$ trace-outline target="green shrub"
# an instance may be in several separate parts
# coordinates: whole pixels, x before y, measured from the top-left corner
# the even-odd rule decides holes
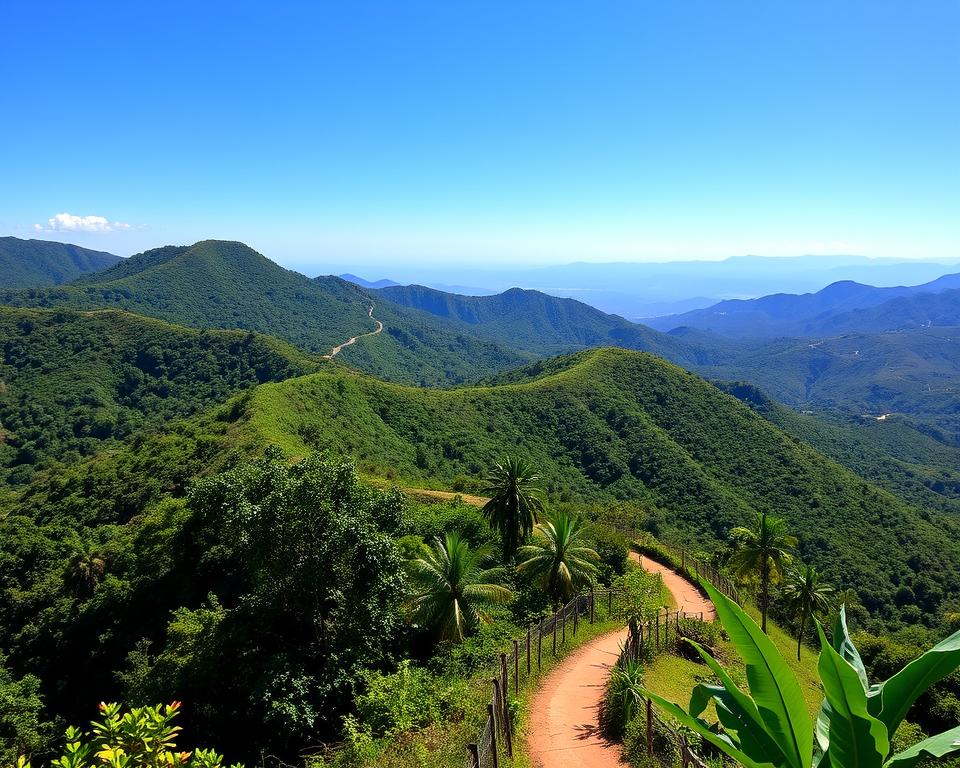
[[[211,749],[178,750],[175,739],[182,729],[171,723],[179,713],[180,701],[171,704],[134,708],[124,712],[120,704],[100,703],[100,719],[93,722],[91,733],[85,733],[71,725],[66,731],[66,747],[63,755],[51,763],[51,768],[93,768],[98,765],[113,768],[157,768],[161,766],[182,766],[186,768],[221,768],[224,758]],[[17,762],[17,768],[31,768],[30,762],[22,756]],[[239,764],[232,768],[243,768]]]
[[[676,764],[679,759],[680,755],[675,736],[656,716],[653,721],[653,758],[649,757],[647,751],[646,717],[637,717],[627,724],[623,736],[623,755],[633,768],[661,768],[665,765],[670,766]]]
[[[360,723],[376,735],[388,735],[415,728],[422,727],[447,718],[462,700],[464,684],[456,678],[438,678],[425,669],[413,667],[409,660],[404,660],[394,673],[367,672],[364,676],[366,691],[355,698]]]
[[[716,648],[722,638],[722,629],[719,623],[690,618],[682,618],[679,622],[680,635],[706,647]],[[700,658],[698,654],[692,654],[698,659]],[[687,644],[681,644],[682,647]]]
[[[644,700],[642,695],[643,665],[636,661],[630,661],[623,665],[614,667],[608,680],[600,715],[600,726],[605,736],[611,740],[622,740],[626,727],[638,717],[644,707]]]

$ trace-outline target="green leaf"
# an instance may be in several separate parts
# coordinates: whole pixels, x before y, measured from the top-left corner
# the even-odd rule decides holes
[[[960,630],[927,651],[872,691],[868,704],[871,713],[884,722],[889,732],[894,733],[917,698],[933,684],[954,671],[960,664]]]
[[[699,706],[702,697],[706,695],[716,701],[718,716],[726,731],[735,734],[741,750],[758,762],[767,762],[781,766],[785,760],[782,750],[768,732],[755,702],[740,689],[723,668],[704,648],[694,641],[686,639],[689,644],[695,648],[704,661],[721,682],[722,686],[697,685],[692,696],[689,709],[691,714],[696,715],[703,711],[705,706]]]
[[[930,737],[895,755],[885,764],[885,768],[912,768],[918,761],[928,758],[939,758],[960,751],[960,725],[940,734]]]
[[[832,646],[846,662],[852,666],[860,679],[865,691],[869,691],[869,680],[861,656],[850,638],[847,626],[845,612],[845,605],[842,605],[833,628],[833,642]]]
[[[757,762],[738,748],[729,737],[713,731],[705,721],[691,715],[680,707],[646,689],[642,689],[644,695],[668,713],[681,724],[688,727],[725,754],[732,758],[746,768],[779,768],[779,766],[768,762]]]
[[[871,715],[867,708],[867,694],[854,667],[846,661],[828,641],[819,622],[816,623],[822,646],[818,664],[818,670],[829,707],[821,709],[829,724],[827,753],[832,764],[854,768],[880,768],[890,749],[887,729],[883,722]],[[823,748],[822,735],[818,722],[818,738]]]
[[[707,583],[703,585],[711,598],[724,628],[745,663],[749,689],[768,733],[781,749],[787,765],[797,768],[810,768],[812,761],[813,727],[803,696],[799,682],[772,642],[738,605]]]

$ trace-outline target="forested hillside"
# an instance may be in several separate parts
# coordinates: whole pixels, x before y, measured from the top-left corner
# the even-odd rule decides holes
[[[120,262],[120,257],[105,252],[87,249],[76,245],[40,240],[25,240],[14,237],[0,237],[0,288],[30,288],[56,285],[67,282],[87,273],[103,270]]]
[[[374,374],[414,383],[432,384],[457,383],[523,362],[526,358],[517,353],[443,327],[429,315],[378,301],[363,289],[334,276],[312,279],[285,269],[241,243],[210,240],[187,246],[167,246],[142,253],[74,284],[53,289],[0,292],[0,303],[23,307],[88,309],[118,308],[192,327],[254,330],[281,338],[312,353],[322,354],[351,337],[374,329],[375,325],[367,315],[371,306],[378,302],[378,316],[389,325],[376,345],[358,344],[342,352],[354,364]]]
[[[579,301],[554,297],[537,291],[514,289],[493,296],[464,296],[415,285],[387,287],[378,292],[396,303],[426,311],[433,315],[458,324],[467,332],[488,340],[541,356],[559,354],[584,348],[613,345],[650,352],[677,361],[710,360],[710,355],[701,349],[692,348],[680,339],[605,313]]]
[[[54,460],[71,463],[145,427],[154,427],[211,407],[241,389],[268,381],[278,381],[317,369],[323,361],[275,339],[251,332],[190,329],[116,310],[85,312],[0,308],[0,480],[22,482]]]

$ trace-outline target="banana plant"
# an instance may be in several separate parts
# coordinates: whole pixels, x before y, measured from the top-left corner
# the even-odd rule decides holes
[[[741,608],[709,585],[704,585],[716,607],[718,617],[746,666],[747,692],[739,688],[727,672],[703,647],[688,639],[721,683],[696,685],[687,710],[643,688],[644,695],[711,744],[746,768],[912,768],[919,762],[960,752],[960,726],[926,739],[897,754],[891,754],[891,739],[917,697],[960,665],[960,631],[950,636],[882,683],[870,685],[863,662],[848,634],[843,608],[828,641],[820,623],[816,623],[821,642],[818,672],[825,696],[815,723],[808,713],[800,683],[771,640]],[[720,728],[707,722],[702,716],[711,700],[715,705]]]

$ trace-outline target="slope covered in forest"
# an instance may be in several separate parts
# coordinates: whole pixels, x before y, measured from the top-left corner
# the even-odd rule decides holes
[[[0,237],[0,288],[34,288],[62,284],[88,273],[106,269],[120,262],[120,257],[110,253],[88,249],[72,244],[32,239],[26,240],[14,237]]]
[[[783,515],[800,538],[800,553],[823,568],[834,583],[857,588],[868,607],[892,617],[898,615],[897,589],[919,583],[923,610],[932,611],[960,586],[949,563],[960,551],[942,519],[934,518],[871,484],[771,424],[742,403],[696,376],[647,354],[605,348],[554,360],[511,375],[512,383],[444,391],[409,388],[348,373],[322,373],[256,388],[244,408],[237,439],[248,445],[275,443],[293,456],[324,448],[356,457],[362,469],[372,474],[398,477],[409,483],[466,487],[505,449],[525,454],[539,466],[554,498],[588,501],[627,499],[657,510],[652,524],[658,533],[693,542],[726,539],[730,529],[760,510]]]
[[[0,303],[24,307],[88,309],[118,308],[192,327],[254,330],[275,336],[316,354],[323,354],[349,338],[374,329],[375,325],[368,315],[371,305],[377,304],[377,314],[388,326],[374,344],[358,344],[343,351],[343,358],[373,374],[399,380],[425,384],[457,383],[526,361],[528,357],[446,327],[430,315],[381,301],[360,287],[336,277],[310,278],[283,268],[240,242],[208,240],[189,246],[169,246],[147,251],[70,285],[49,289],[0,292]]]

